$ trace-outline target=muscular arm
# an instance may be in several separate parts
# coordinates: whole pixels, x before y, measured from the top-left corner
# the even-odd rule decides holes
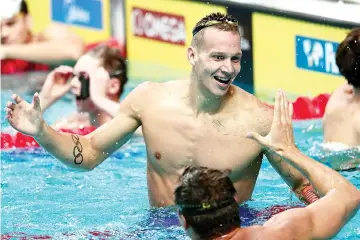
[[[53,64],[68,60],[76,60],[83,54],[84,50],[84,44],[82,40],[77,36],[62,26],[53,25],[44,31],[41,37],[43,40],[39,42],[35,42],[27,44],[17,44],[6,46],[6,57],[8,58],[21,59],[48,64]]]
[[[359,190],[337,172],[303,154],[298,149],[292,149],[283,155],[283,159],[302,173],[310,182],[323,198],[317,201],[303,209],[294,209],[277,215],[264,226],[278,228],[281,223],[284,228],[291,229],[295,232],[299,232],[299,229],[306,226],[306,230],[301,230],[302,234],[309,234],[304,238],[317,239],[328,239],[336,235],[341,229],[356,213],[360,206],[360,194]]]
[[[106,123],[90,134],[85,136],[80,136],[67,133],[59,133],[47,125],[44,126],[42,133],[35,137],[38,143],[46,149],[51,154],[60,160],[65,164],[69,166],[86,170],[92,170],[109,156],[113,152],[126,143],[137,128],[141,125],[140,114],[142,110],[142,103],[147,96],[146,92],[149,87],[149,84],[141,84],[129,94],[125,100],[120,105],[119,111],[115,118]]]
[[[309,204],[319,199],[308,180],[302,175],[302,173],[292,166],[284,161],[278,156],[267,151],[265,154],[273,168],[277,171],[287,184],[292,190],[300,200],[307,204]]]
[[[286,162],[282,160],[279,156],[270,152],[266,151],[265,154],[267,158],[272,166],[279,174],[300,200],[307,204],[311,203],[318,200],[318,196],[317,196],[308,180],[295,168]],[[273,109],[264,105],[260,105],[263,109],[263,113],[262,115],[264,119],[261,127],[263,136],[269,133],[272,124],[274,113]]]

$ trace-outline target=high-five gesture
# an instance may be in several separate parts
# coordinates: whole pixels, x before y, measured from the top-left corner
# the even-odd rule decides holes
[[[275,105],[274,110],[274,116],[272,124],[271,129],[268,135],[264,137],[257,133],[253,132],[248,133],[248,138],[254,139],[259,143],[265,148],[280,155],[288,149],[295,147],[294,140],[292,124],[292,120],[293,108],[292,104],[288,100],[285,93],[281,90],[279,90],[276,95]]]

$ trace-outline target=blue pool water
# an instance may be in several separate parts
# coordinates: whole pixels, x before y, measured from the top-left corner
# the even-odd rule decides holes
[[[15,239],[36,239],[50,237],[54,239],[187,239],[181,227],[170,223],[176,219],[176,214],[172,208],[150,210],[148,201],[146,179],[146,155],[144,142],[142,137],[133,137],[130,141],[94,170],[90,172],[80,172],[66,167],[52,157],[40,148],[24,150],[10,150],[1,152],[1,216],[1,231],[4,240],[9,234]],[[265,159],[261,169],[252,199],[247,204],[250,211],[264,211],[264,209],[276,205],[295,205],[299,204],[298,200],[290,194],[287,186]],[[324,153],[319,146],[322,141],[322,129],[320,120],[295,122],[294,126],[296,142],[301,150],[317,159],[326,158],[330,153]],[[69,97],[63,99],[45,113],[45,118],[48,122],[52,122],[59,117],[74,112],[74,103]],[[346,226],[335,239],[358,239],[360,234],[360,212]],[[340,172],[360,189],[360,171]],[[1,131],[11,131],[4,117],[2,110]],[[2,109],[9,98],[11,93],[4,91],[2,95]],[[262,224],[266,218],[259,218],[246,224]],[[23,95],[26,100],[31,100],[31,94]]]

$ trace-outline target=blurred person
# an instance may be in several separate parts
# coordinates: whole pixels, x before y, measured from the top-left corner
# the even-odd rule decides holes
[[[260,145],[246,137],[246,132],[253,130],[264,136],[269,133],[274,111],[251,94],[231,83],[240,71],[241,51],[238,23],[232,16],[214,13],[201,19],[193,28],[193,38],[187,52],[188,60],[192,67],[190,79],[160,83],[146,82],[139,85],[122,101],[115,117],[90,134],[83,136],[66,133],[58,133],[43,120],[39,95],[35,93],[31,105],[15,94],[12,97],[15,102],[7,102],[7,118],[11,126],[25,134],[33,136],[41,146],[67,166],[85,170],[92,170],[100,164],[130,139],[135,130],[141,126],[147,148],[147,176],[150,205],[160,207],[174,204],[174,190],[184,169],[192,165],[231,170],[231,178],[237,190],[236,196],[240,204],[251,197],[261,165],[264,153],[270,162],[300,199],[307,203],[315,201],[317,197],[309,182],[300,172],[277,156],[262,149]]]
[[[76,61],[84,52],[84,43],[81,38],[72,32],[65,26],[58,24],[51,24],[42,32],[35,34],[31,31],[31,23],[32,19],[25,0],[0,0],[1,22],[1,53],[0,55],[1,59],[20,59],[31,62],[36,62],[46,64],[54,64],[70,60]]]
[[[336,62],[340,72],[343,76],[348,81],[333,92],[327,104],[323,118],[324,140],[327,144],[324,145],[325,148],[336,150],[343,150],[360,146],[360,126],[359,122],[360,116],[360,27],[352,30],[340,44],[336,53]],[[360,165],[360,159],[354,159],[334,158],[334,160],[330,163],[334,169],[342,170],[356,167]]]
[[[70,91],[76,97],[77,113],[60,120],[53,125],[54,129],[58,130],[62,128],[73,129],[77,129],[86,126],[91,126],[98,127],[114,117],[119,107],[119,100],[122,93],[127,82],[126,71],[126,64],[118,48],[113,48],[106,45],[100,45],[90,50],[80,57],[73,68],[69,66],[61,66],[50,72],[39,95],[41,100],[41,110],[44,112],[55,102]]]
[[[249,227],[241,227],[241,221],[239,214],[238,205],[234,197],[236,190],[233,185],[227,171],[221,171],[204,167],[188,167],[180,178],[180,183],[174,193],[180,221],[187,234],[193,239],[285,239],[328,239],[334,237],[351,218],[356,214],[360,206],[360,191],[341,175],[324,165],[306,156],[295,146],[292,125],[292,105],[287,99],[283,92],[279,92],[276,97],[274,119],[270,133],[265,138],[255,133],[249,133],[248,137],[255,140],[268,150],[273,152],[290,164],[305,175],[320,195],[321,199],[304,208],[294,208],[275,215],[262,225],[256,225]]]

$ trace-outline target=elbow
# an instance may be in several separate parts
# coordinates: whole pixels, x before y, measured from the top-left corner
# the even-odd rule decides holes
[[[84,172],[89,172],[95,169],[96,166],[95,166],[91,164],[87,164],[86,166],[83,166],[82,170],[86,171]]]

